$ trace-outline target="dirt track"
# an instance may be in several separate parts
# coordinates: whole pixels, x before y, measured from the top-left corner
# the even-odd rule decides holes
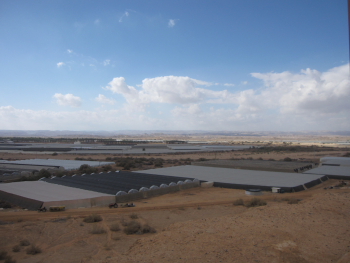
[[[350,198],[350,188],[323,190],[326,185],[335,185],[338,181],[330,180],[312,189],[292,194],[279,194],[265,193],[261,198],[267,201],[267,206],[252,208],[231,205],[238,198],[248,201],[251,197],[245,196],[243,190],[237,190],[214,188],[208,189],[198,188],[136,202],[136,208],[120,208],[116,209],[102,208],[70,210],[58,213],[18,212],[0,211],[0,221],[13,221],[12,224],[0,225],[0,247],[19,262],[350,262],[350,227],[348,223],[350,216],[349,204]],[[143,224],[147,223],[158,231],[154,234],[126,235],[123,231],[113,232],[108,229],[116,221],[121,226],[122,221],[129,221],[132,213],[137,214],[139,223]],[[26,255],[24,246],[18,253],[12,252],[11,248],[25,238],[41,247],[42,253],[35,255]],[[101,215],[104,221],[91,224],[83,223],[83,217],[93,213]],[[94,224],[106,229],[105,234],[90,234]],[[302,199],[301,203],[292,205],[280,199],[292,198]]]

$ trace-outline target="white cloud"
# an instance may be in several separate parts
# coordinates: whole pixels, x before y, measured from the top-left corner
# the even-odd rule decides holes
[[[124,17],[128,17],[129,16],[129,12],[125,11],[123,15],[120,17],[119,22],[121,23]]]
[[[58,69],[59,68],[65,65],[65,63],[63,62],[58,62],[57,65]]]
[[[103,61],[103,65],[106,66],[110,64],[110,60],[108,59],[107,59]]]
[[[79,97],[75,96],[71,95],[73,94],[68,94],[64,95],[59,93],[55,93],[53,97],[54,98],[56,99],[56,103],[61,106],[67,106],[76,107],[80,107],[81,105],[81,100]]]
[[[99,25],[100,21],[99,19],[96,19],[94,22],[95,25]]]
[[[73,50],[67,49],[67,51],[69,54],[73,53]]]
[[[224,86],[232,87],[236,85],[229,83],[225,83]]]
[[[297,74],[293,74],[287,71],[280,73],[251,73],[253,77],[260,79],[264,82],[265,88],[261,93],[254,96],[260,100],[264,100],[270,107],[274,107],[279,109],[281,113],[292,113],[296,114],[313,113],[322,114],[338,113],[350,110],[350,95],[349,64],[334,68],[322,73],[316,70],[306,69]]]
[[[247,85],[248,82],[246,81],[242,81],[241,84],[243,85]]]
[[[109,99],[104,96],[105,95],[99,94],[98,97],[95,98],[96,101],[103,104],[108,104],[112,105],[116,102],[112,99]]]
[[[154,102],[159,103],[168,103],[175,104],[173,103],[183,104],[196,103],[210,101],[217,99],[216,103],[220,103],[221,101],[229,99],[228,93],[226,90],[220,91],[214,91],[207,89],[197,87],[200,86],[210,86],[214,84],[207,82],[198,80],[187,77],[177,76],[163,76],[165,77],[147,78],[142,81],[141,91],[137,90],[134,87],[126,85],[124,77],[114,78],[105,89],[110,90],[114,93],[122,94],[128,103],[150,103]]]
[[[168,26],[169,27],[174,27],[175,25],[175,20],[173,19],[169,19]]]

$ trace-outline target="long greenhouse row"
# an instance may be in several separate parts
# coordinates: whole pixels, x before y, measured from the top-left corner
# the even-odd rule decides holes
[[[150,189],[155,189],[159,187],[165,187],[188,182],[192,182],[194,178],[168,176],[148,174],[128,172],[119,171],[121,172],[111,172],[95,174],[89,174],[68,176],[49,178],[42,178],[41,181],[71,187],[114,195],[120,193],[137,192],[134,190],[143,191]]]

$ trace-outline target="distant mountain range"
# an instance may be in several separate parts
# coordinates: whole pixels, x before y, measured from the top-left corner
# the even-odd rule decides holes
[[[243,131],[213,131],[191,130],[179,130],[175,131],[165,130],[131,130],[109,131],[74,131],[64,130],[60,131],[40,130],[0,130],[0,137],[83,137],[113,137],[125,135],[126,136],[146,136],[168,135],[179,136],[202,136],[206,135],[217,136],[303,136],[307,135],[312,136],[350,136],[350,131],[316,131],[294,132],[263,131],[259,132]]]

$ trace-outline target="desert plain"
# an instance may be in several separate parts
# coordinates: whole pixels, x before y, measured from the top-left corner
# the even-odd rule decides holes
[[[338,188],[339,180],[329,180],[302,192],[278,194],[265,192],[258,198],[266,205],[249,207],[249,203],[253,197],[245,195],[244,190],[217,188],[195,188],[161,196],[135,201],[135,207],[115,208],[102,207],[74,209],[58,212],[47,212],[25,211],[16,207],[0,211],[0,251],[6,262],[232,262],[350,262],[350,184]],[[168,159],[215,159],[270,159],[281,160],[287,157],[292,159],[318,162],[321,156],[345,156],[350,148],[334,146],[316,151],[297,151],[259,152],[250,150],[213,153],[185,153],[178,155],[154,155],[149,157]],[[0,153],[0,158],[13,159],[44,158],[42,154]],[[78,156],[66,154],[60,154],[46,158],[73,159]],[[135,233],[128,232],[126,228],[133,222],[140,227]],[[98,216],[101,220],[93,223],[83,222],[90,215]],[[85,155],[82,157],[105,160],[109,155]],[[26,252],[33,245],[41,252],[33,255]],[[29,246],[23,246],[24,242],[28,240]],[[147,228],[153,231],[142,231]],[[166,163],[164,167],[172,165]],[[242,203],[236,201],[240,199]]]

